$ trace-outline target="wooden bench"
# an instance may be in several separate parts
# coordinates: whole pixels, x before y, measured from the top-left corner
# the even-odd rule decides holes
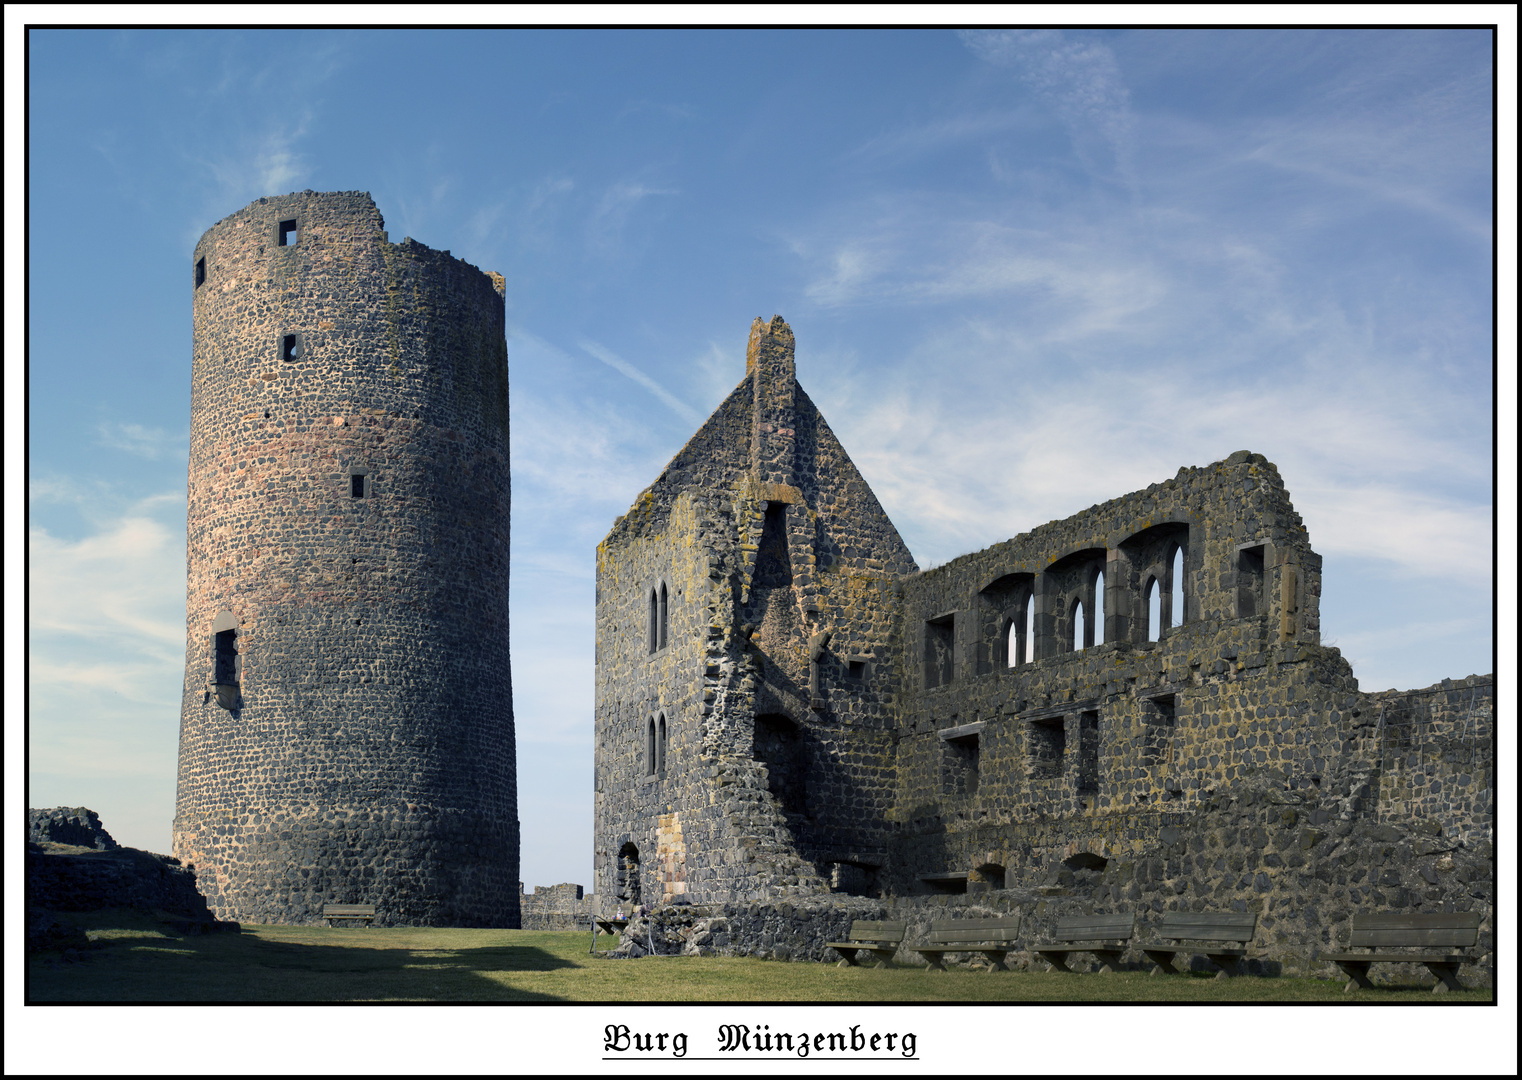
[[[932,921],[925,943],[912,947],[928,959],[930,969],[944,971],[943,958],[947,952],[976,952],[989,959],[995,969],[1006,966],[1005,955],[1014,949],[1018,927],[1019,916],[994,919],[972,919],[948,921]]]
[[[1351,921],[1350,948],[1376,950],[1407,949],[1428,950],[1417,952],[1372,951],[1319,954],[1318,960],[1335,962],[1349,978],[1344,992],[1350,993],[1358,988],[1373,989],[1367,973],[1371,963],[1419,963],[1425,965],[1438,980],[1434,993],[1465,989],[1457,978],[1458,967],[1470,958],[1465,954],[1451,950],[1472,948],[1477,942],[1480,917],[1478,912],[1463,913],[1397,914],[1354,914]]]
[[[330,928],[335,920],[363,920],[367,927],[373,922],[376,912],[376,906],[372,904],[328,904],[323,906],[322,917],[327,920]]]
[[[1174,958],[1177,953],[1202,953],[1221,969],[1216,978],[1227,978],[1240,972],[1239,964],[1255,934],[1257,913],[1215,912],[1163,912],[1153,924],[1153,932],[1162,941],[1141,945],[1142,951],[1158,966],[1152,971],[1153,976],[1172,972]]]
[[[857,920],[852,923],[849,935],[852,940],[845,942],[827,942],[825,947],[835,949],[844,957],[841,966],[857,966],[856,953],[861,952],[871,952],[877,959],[876,967],[888,967],[906,933],[907,923],[902,921],[879,921]]]
[[[1084,915],[1058,918],[1053,936],[1057,942],[1053,944],[1032,946],[1031,951],[1041,955],[1055,970],[1070,971],[1066,962],[1069,955],[1076,952],[1090,952],[1101,960],[1100,974],[1111,973],[1119,963],[1129,941],[1134,935],[1134,914]]]

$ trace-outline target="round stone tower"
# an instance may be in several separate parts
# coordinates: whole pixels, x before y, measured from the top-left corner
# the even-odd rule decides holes
[[[508,634],[509,532],[508,376],[502,278],[410,240],[392,245],[368,193],[304,193],[261,199],[208,229],[193,255],[194,352],[188,507],[186,663],[173,851],[197,870],[201,888],[219,917],[257,923],[318,922],[324,903],[375,904],[377,924],[518,927],[519,836]]]

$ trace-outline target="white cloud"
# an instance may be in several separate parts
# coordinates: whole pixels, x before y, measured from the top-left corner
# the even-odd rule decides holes
[[[1092,130],[1107,143],[1122,177],[1130,174],[1132,131],[1128,91],[1113,52],[1100,41],[1070,39],[1058,30],[962,31],[962,40],[980,59],[1009,68],[1044,101],[1051,105],[1075,136],[1075,148],[1084,156],[1084,136]]]
[[[119,450],[151,460],[166,458],[186,459],[188,455],[188,431],[172,434],[161,428],[132,423],[114,422],[101,422],[97,428],[97,441],[100,445]]]
[[[690,424],[699,422],[702,418],[695,409],[678,399],[653,379],[628,362],[597,343],[584,339],[579,343],[581,348],[602,362],[645,388]]]

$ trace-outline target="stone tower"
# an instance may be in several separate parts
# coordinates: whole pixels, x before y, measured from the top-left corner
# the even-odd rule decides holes
[[[174,852],[198,870],[200,886],[219,917],[262,923],[316,922],[325,903],[375,903],[378,924],[517,927],[519,854],[514,735],[508,644],[509,516],[508,378],[502,278],[410,240],[391,244],[369,194],[306,192],[259,200],[208,229],[193,255],[194,346],[187,550],[187,631]]]

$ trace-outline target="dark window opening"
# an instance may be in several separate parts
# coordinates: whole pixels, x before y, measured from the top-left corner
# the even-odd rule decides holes
[[[1240,550],[1238,557],[1237,580],[1237,617],[1251,617],[1264,613],[1263,590],[1265,571],[1265,553],[1263,545]]]
[[[658,603],[656,591],[652,588],[648,594],[647,613],[647,651],[651,654],[656,653],[658,646],[658,628],[657,615]]]
[[[278,245],[282,247],[293,246],[299,242],[298,220],[292,219],[279,222],[279,232]]]
[[[627,903],[636,907],[641,903],[641,886],[639,866],[639,850],[633,842],[623,844],[619,852],[614,884],[616,900]]]
[[[646,741],[646,776],[656,776],[657,749],[656,721],[654,717],[650,717],[647,722]]]
[[[863,681],[866,676],[866,661],[862,660],[849,660],[847,663],[846,678],[855,681]]]
[[[236,630],[229,629],[215,633],[215,653],[214,682],[218,685],[235,685],[239,682],[237,669]]]
[[[926,689],[951,684],[954,676],[954,615],[947,615],[940,618],[926,621],[925,628],[924,663]]]
[[[1148,699],[1143,704],[1144,736],[1141,765],[1148,767],[1158,767],[1167,765],[1171,758],[1176,719],[1176,697],[1171,694]]]
[[[928,875],[921,878],[933,893],[960,895],[968,892],[968,874],[964,873],[956,874]]]
[[[832,891],[860,896],[876,896],[876,867],[850,862],[836,862],[831,864],[830,885]]]
[[[195,285],[198,289],[206,281],[206,271],[205,258],[203,257],[197,261],[195,268]]]
[[[1053,719],[1032,721],[1028,726],[1028,765],[1030,776],[1034,779],[1059,779],[1063,772],[1066,735],[1064,718],[1058,717]]]
[[[662,649],[667,646],[669,638],[669,607],[668,590],[666,584],[662,582],[659,590],[658,613],[658,642],[657,647]]]
[[[365,487],[365,476],[361,474],[355,474],[350,476],[351,484],[351,497],[357,499],[364,498],[366,494]]]
[[[1077,772],[1076,784],[1079,793],[1097,793],[1099,786],[1099,715],[1097,711],[1084,711],[1079,716]]]
[[[808,755],[802,732],[790,718],[779,714],[764,714],[756,717],[754,725],[752,759],[766,766],[768,788],[784,813],[806,815],[808,811],[807,797]]]
[[[753,581],[756,588],[777,588],[791,586],[792,580],[790,556],[786,526],[786,503],[769,503],[765,514],[761,538],[758,546]]]
[[[976,794],[979,786],[979,736],[974,734],[955,738],[943,740],[942,771],[942,794],[948,796],[970,796]]]
[[[298,334],[284,334],[281,341],[281,360],[289,362],[302,358],[303,352]]]
[[[1063,860],[1063,865],[1071,870],[1103,871],[1108,865],[1108,859],[1089,852],[1081,852]]]
[[[656,741],[655,746],[656,774],[664,777],[666,770],[667,736],[667,722],[663,713],[658,716],[656,724]]]

